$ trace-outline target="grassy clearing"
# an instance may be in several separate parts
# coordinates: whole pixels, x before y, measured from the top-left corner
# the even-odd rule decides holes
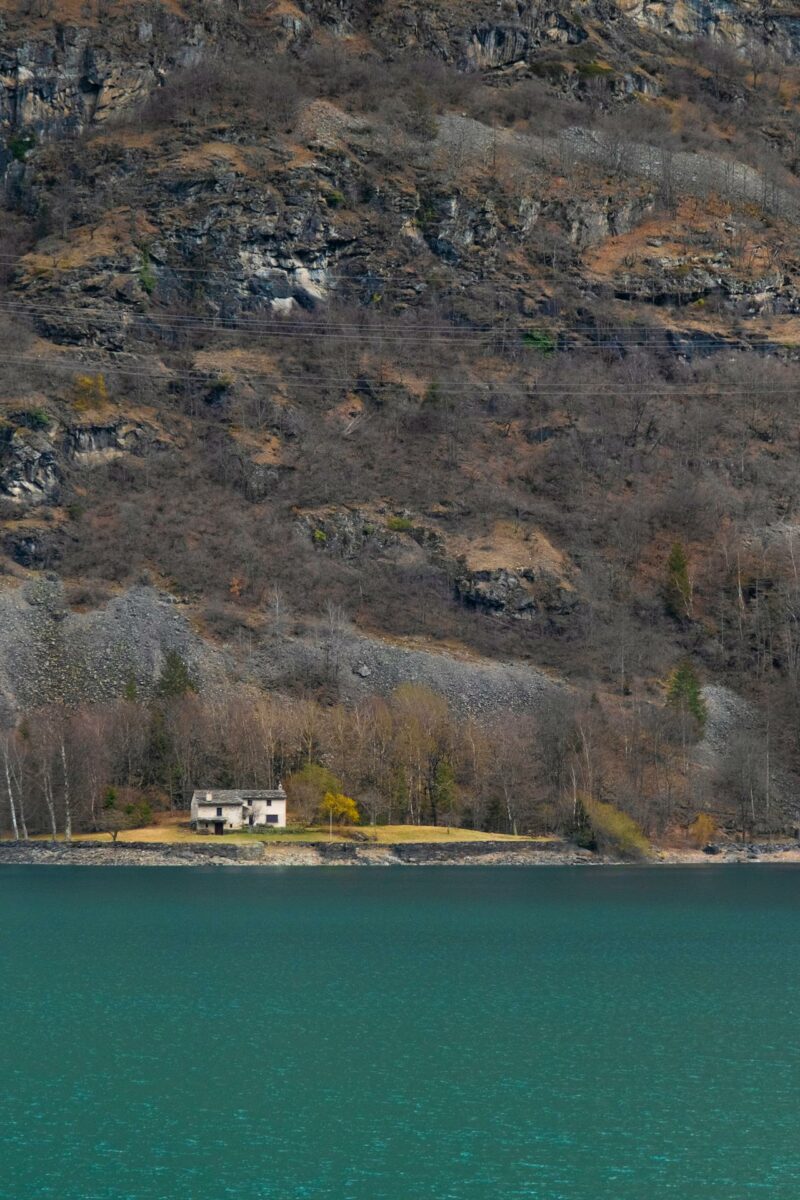
[[[188,843],[213,843],[222,840],[217,835],[193,832],[187,823],[177,824],[160,824],[120,832],[116,844],[135,843],[169,844]],[[249,844],[255,841],[263,841],[271,843],[289,843],[323,841],[328,840],[328,829],[311,829],[303,832],[248,833],[227,832],[222,836],[227,843]],[[75,833],[73,840],[111,844],[111,837],[107,832],[97,833]],[[38,835],[32,840],[49,841],[48,835]],[[63,836],[59,835],[58,841],[63,841]]]
[[[500,841],[552,841],[548,838],[531,839],[458,828],[398,825],[366,826],[352,831],[365,835],[369,842],[382,845],[394,843]],[[190,829],[186,813],[159,813],[154,824],[142,828],[122,831],[118,837],[118,843],[145,842],[156,844],[195,843],[212,843],[219,840],[215,834],[196,834]],[[315,826],[299,831],[226,832],[223,836],[225,841],[237,844],[248,844],[254,841],[262,841],[269,844],[316,842],[328,841],[330,835],[327,826]],[[75,840],[111,843],[109,833],[81,833],[75,835]],[[334,840],[346,840],[349,831],[334,829]],[[48,841],[47,835],[39,835],[36,840]]]
[[[490,833],[468,829],[425,826],[393,825],[385,826],[365,827],[362,831],[372,840],[380,844],[408,842],[455,842],[478,841],[505,841],[514,842],[535,840],[548,842],[551,838],[539,838],[533,839],[504,834]]]

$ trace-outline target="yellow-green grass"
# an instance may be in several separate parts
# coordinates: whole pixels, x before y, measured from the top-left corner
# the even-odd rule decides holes
[[[532,839],[452,827],[442,827],[405,825],[358,826],[351,829],[333,827],[333,840],[346,840],[351,832],[367,838],[369,842],[379,844],[432,842],[501,841],[515,842],[530,841],[546,842],[554,839],[544,838]],[[118,836],[117,843],[146,842],[156,844],[195,843],[212,843],[221,839],[212,833],[196,833],[190,828],[186,813],[161,814],[154,824],[140,828],[121,831]],[[269,844],[319,842],[329,840],[328,826],[312,826],[302,830],[289,830],[245,832],[227,832],[222,836],[225,841],[238,844],[247,844],[257,840]],[[107,833],[81,833],[74,834],[74,840],[111,844],[111,836]],[[35,840],[49,841],[48,835],[37,835]]]
[[[514,842],[527,841],[551,841],[550,837],[532,839],[513,835],[485,832],[455,827],[400,825],[382,825],[373,827],[365,826],[362,831],[370,839],[382,844],[409,842],[502,841]]]
[[[117,838],[117,844],[136,843],[170,844],[187,843],[214,843],[222,839],[212,833],[195,833],[187,824],[161,824],[121,831]],[[288,831],[257,833],[226,831],[222,838],[229,843],[248,844],[258,840],[268,842],[282,843],[323,841],[328,839],[328,830],[314,829],[300,832]],[[104,832],[92,833],[84,832],[73,834],[73,840],[112,844],[111,834]],[[43,834],[31,839],[46,842],[51,840],[49,836]],[[59,835],[58,841],[63,841],[63,835]]]

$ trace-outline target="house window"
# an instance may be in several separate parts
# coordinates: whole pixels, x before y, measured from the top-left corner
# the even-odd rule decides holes
[[[272,823],[277,824],[279,819],[277,814],[267,814],[266,819],[268,823]]]
[[[223,815],[223,811],[221,806],[218,806],[216,810],[216,814],[219,818]]]

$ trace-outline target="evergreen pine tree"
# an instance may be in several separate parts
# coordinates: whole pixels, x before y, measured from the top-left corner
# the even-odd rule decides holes
[[[163,698],[174,698],[184,695],[190,691],[197,691],[197,687],[186,663],[178,651],[174,650],[168,650],[165,656],[163,665],[156,686],[156,694]]]
[[[702,731],[707,718],[707,708],[701,692],[700,684],[695,671],[690,662],[684,661],[673,672],[668,683],[667,698],[668,704],[676,709],[688,712],[696,719]]]
[[[667,608],[671,615],[677,618],[685,618],[691,615],[692,603],[692,587],[688,571],[688,560],[683,545],[676,541],[672,546],[667,564],[666,600]]]

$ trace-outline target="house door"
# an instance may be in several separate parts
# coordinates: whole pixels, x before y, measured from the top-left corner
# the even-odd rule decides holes
[[[224,821],[214,821],[214,831],[215,835],[223,835],[224,831]]]

